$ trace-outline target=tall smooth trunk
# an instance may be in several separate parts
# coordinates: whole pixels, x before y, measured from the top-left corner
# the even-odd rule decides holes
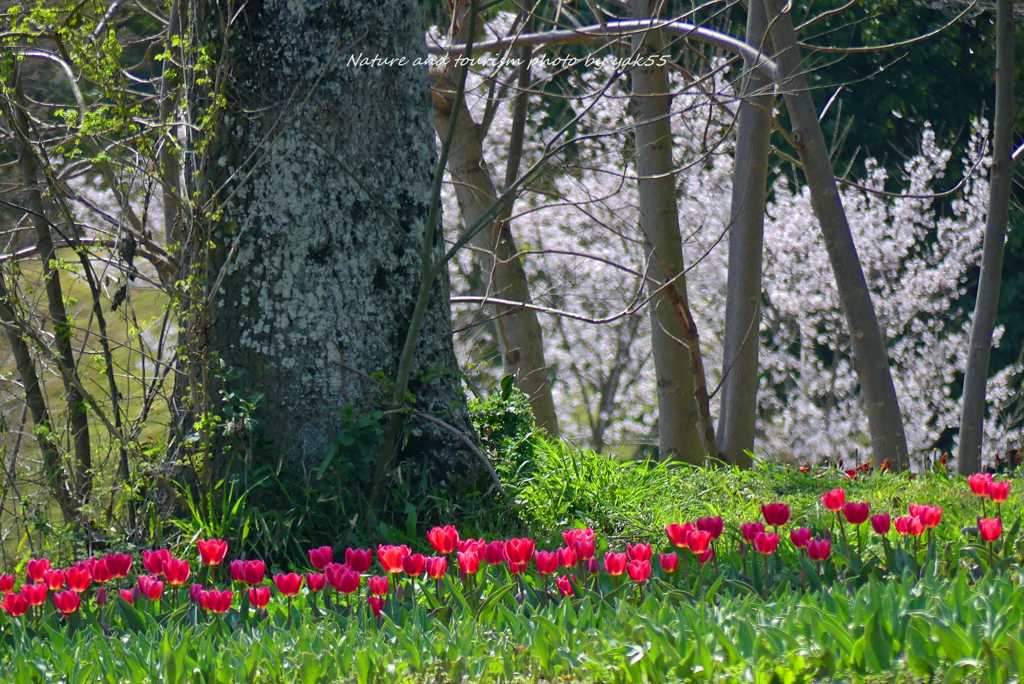
[[[452,175],[463,224],[468,230],[486,213],[498,197],[492,177],[484,162],[479,124],[475,123],[464,101],[455,104],[456,84],[452,81],[453,71],[437,69],[432,74],[434,125],[438,136],[445,136],[449,128],[453,106],[459,108],[447,166]],[[553,435],[559,435],[559,426],[551,391],[550,374],[544,356],[543,337],[536,311],[529,308],[494,304],[495,326],[505,374],[514,376],[518,387],[528,396],[537,424]],[[486,296],[510,301],[531,302],[530,289],[508,220],[511,210],[511,205],[498,216],[491,230],[477,231],[471,241],[483,278]]]
[[[73,344],[74,334],[69,324],[58,270],[56,266],[56,253],[44,204],[37,160],[31,147],[26,100],[21,85],[19,70],[16,66],[14,74],[14,96],[9,105],[12,122],[16,131],[15,145],[19,158],[19,167],[33,226],[45,284],[49,317],[54,336],[57,361],[64,386],[75,456],[75,497],[78,505],[88,500],[92,483],[92,471],[90,429],[84,399],[78,388],[78,379]]]
[[[777,56],[776,60],[781,73],[780,84],[793,126],[791,139],[798,152],[810,191],[812,207],[820,225],[849,331],[853,350],[853,360],[868,417],[874,465],[878,466],[888,460],[895,469],[907,468],[907,444],[897,397],[889,367],[886,348],[848,222],[839,194],[831,162],[815,108],[802,67],[801,59],[790,14],[781,10],[783,4],[788,10],[793,5],[779,0],[764,0],[769,22],[769,30]]]
[[[964,386],[959,435],[958,472],[962,475],[969,475],[980,470],[986,393],[993,334],[998,309],[1005,239],[1014,169],[1013,153],[1014,95],[1013,91],[1014,53],[1013,0],[996,0],[996,92],[992,167],[990,171],[990,189],[978,290],[972,322]]]
[[[729,230],[729,256],[720,406],[717,440],[718,447],[727,462],[745,468],[750,468],[755,436],[760,310],[763,252],[763,230],[774,83],[765,75],[754,68],[754,60],[746,59],[739,91],[742,98],[739,107]],[[771,53],[771,42],[767,35],[767,18],[762,0],[749,0],[745,41],[767,53]]]
[[[685,298],[685,284],[677,208],[670,122],[671,97],[669,93],[666,69],[662,66],[641,66],[631,70],[632,94],[629,109],[635,123],[635,160],[639,200],[639,227],[645,238],[650,278],[659,285],[673,278],[680,297]],[[686,335],[682,324],[666,292],[654,296],[650,303],[652,346],[657,383],[659,447],[661,458],[678,460],[694,464],[703,464],[704,456],[700,434],[697,428],[698,412],[689,352],[683,341]],[[657,29],[636,34],[632,40],[633,52],[641,59],[659,54],[665,45]],[[649,18],[657,15],[658,0],[631,0],[630,9],[632,18]],[[651,284],[652,292],[660,286]]]

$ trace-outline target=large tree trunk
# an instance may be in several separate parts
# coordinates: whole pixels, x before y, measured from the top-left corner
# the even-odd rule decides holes
[[[793,4],[772,0],[764,0],[773,44],[778,53],[777,62],[780,72],[779,87],[783,92],[793,127],[791,138],[798,152],[810,191],[812,207],[820,225],[852,342],[854,365],[861,388],[870,426],[873,462],[877,466],[888,460],[895,469],[907,468],[907,444],[900,410],[888,363],[887,351],[842,203],[818,117],[802,67],[801,59],[789,10]]]
[[[1014,109],[1013,79],[1015,66],[1014,57],[1013,0],[996,0],[996,87],[993,156],[990,174],[990,190],[979,282],[972,324],[963,393],[961,420],[959,435],[958,472],[962,475],[970,475],[980,470],[986,390],[993,334],[998,308],[1004,247],[1014,167],[1012,156]]]
[[[437,134],[443,138],[449,129],[453,106],[459,108],[447,166],[453,178],[464,227],[468,230],[489,210],[498,197],[491,175],[484,162],[479,123],[475,123],[464,101],[454,102],[456,69],[436,69],[432,74],[434,123]],[[514,376],[518,387],[528,396],[537,424],[556,436],[560,433],[551,390],[550,374],[544,357],[543,338],[536,311],[530,308],[493,305],[497,343],[502,356],[505,374]],[[512,301],[531,302],[530,290],[508,218],[511,214],[511,203],[490,228],[477,231],[471,241],[475,257],[479,262],[486,296]]]
[[[233,11],[227,2],[192,0],[189,25],[194,38],[222,60],[223,108],[214,111],[211,93],[190,92],[191,120],[213,113],[212,134],[198,166],[198,188],[220,216],[200,226],[189,241],[189,277],[199,277],[211,304],[188,313],[193,407],[214,392],[211,373],[216,362],[240,372],[247,391],[265,393],[258,414],[261,437],[271,442],[275,457],[307,474],[321,464],[331,448],[346,405],[363,414],[386,404],[391,389],[371,379],[393,380],[416,300],[422,271],[420,256],[435,160],[427,68],[411,63],[426,56],[422,6],[416,0],[255,2]],[[441,413],[449,424],[471,434],[453,349],[446,278],[437,279],[418,342],[410,390],[418,411]],[[455,494],[476,485],[483,470],[456,435],[433,423],[413,420],[399,465],[406,485]],[[367,488],[373,464],[349,462],[349,477],[338,476],[339,486],[352,492]],[[359,56],[406,57],[405,66],[359,66],[351,61]],[[213,461],[211,471],[227,471],[239,463]],[[226,40],[219,28],[228,25],[234,11],[240,12]],[[439,233],[433,244],[435,258],[444,252]]]
[[[729,232],[729,259],[722,372],[721,403],[717,433],[718,446],[726,462],[745,468],[750,468],[754,442],[758,380],[758,357],[764,214],[774,85],[768,77],[754,68],[753,60],[746,59],[739,91],[742,97],[739,108]],[[762,0],[749,0],[745,38],[748,43],[770,55],[772,45],[767,35],[767,18]]]
[[[663,66],[642,66],[631,70],[632,92],[630,111],[635,122],[635,149],[640,215],[640,228],[646,240],[651,279],[660,284],[672,279],[681,297],[685,298],[685,284],[677,210],[670,118],[671,98],[669,94],[666,70]],[[705,461],[698,425],[698,411],[689,351],[683,342],[686,336],[683,326],[667,294],[661,292],[650,301],[653,352],[657,382],[659,440],[660,457],[699,465]],[[632,49],[641,58],[659,54],[663,48],[663,40],[657,29],[633,36]],[[631,0],[630,9],[632,18],[648,18],[657,15],[660,3],[655,0]],[[653,291],[660,285],[651,285]]]

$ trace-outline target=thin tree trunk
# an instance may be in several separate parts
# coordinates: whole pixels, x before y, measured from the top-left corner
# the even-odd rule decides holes
[[[544,356],[543,337],[536,311],[526,308],[495,305],[495,326],[506,375],[514,375],[517,386],[528,396],[537,424],[556,436],[560,433],[551,390],[550,376]],[[447,168],[452,174],[463,223],[467,229],[489,210],[498,197],[492,177],[484,162],[479,125],[474,122],[464,100],[458,103],[459,110]],[[479,230],[470,241],[481,269],[486,295],[506,300],[531,302],[529,286],[509,223],[512,206],[510,202],[496,219],[492,230]],[[450,124],[456,86],[450,70],[437,69],[431,74],[435,131],[442,137],[446,135]],[[522,126],[526,113],[524,108],[521,117],[513,123]],[[516,97],[517,107],[522,97]],[[518,143],[521,150],[522,135]]]
[[[888,460],[895,469],[907,467],[907,444],[898,402],[889,367],[886,348],[860,262],[838,191],[833,170],[816,111],[802,68],[801,59],[790,14],[779,10],[783,3],[778,0],[765,0],[772,42],[778,52],[777,61],[780,72],[779,85],[783,92],[792,123],[792,140],[799,154],[810,191],[813,210],[820,224],[852,342],[854,363],[868,416],[872,443],[872,457],[876,467]]]
[[[650,276],[657,284],[649,285],[654,291],[664,282],[674,278],[679,295],[685,299],[685,284],[675,191],[670,120],[671,97],[669,93],[666,69],[662,66],[642,66],[632,69],[632,93],[630,111],[635,123],[635,149],[639,199],[640,229],[645,237]],[[674,459],[694,464],[703,464],[704,456],[697,427],[698,415],[690,353],[683,341],[685,333],[667,293],[661,293],[652,298],[650,306],[652,345],[657,383],[659,439],[659,451],[661,459]],[[658,55],[663,49],[663,39],[657,29],[633,35],[632,50],[639,59]],[[658,16],[658,0],[630,0],[631,17],[643,19]]]
[[[980,470],[986,392],[993,333],[998,309],[1005,239],[1014,167],[1012,156],[1014,112],[1013,92],[1014,50],[1013,0],[996,0],[996,86],[993,155],[990,176],[990,188],[979,283],[971,330],[964,386],[959,438],[958,471],[960,475],[970,475]]]
[[[756,417],[756,401],[758,385],[758,357],[763,248],[763,227],[774,86],[767,76],[754,68],[753,60],[746,59],[740,90],[742,98],[739,109],[729,232],[729,259],[722,372],[721,403],[717,433],[717,444],[726,462],[745,468],[751,467],[752,461],[747,452],[753,452]],[[770,54],[772,45],[767,35],[767,18],[762,0],[749,0],[745,38],[748,43]]]
[[[43,473],[45,484],[59,504],[65,522],[71,523],[77,516],[77,509],[67,488],[66,479],[59,455],[53,444],[53,427],[36,370],[35,363],[28,346],[21,334],[19,324],[14,312],[14,301],[4,279],[0,276],[0,315],[25,394],[26,404],[32,415],[36,435],[43,461]]]
[[[69,324],[56,262],[56,255],[43,202],[36,159],[31,149],[26,104],[20,80],[20,70],[16,68],[14,75],[14,99],[10,102],[12,122],[16,131],[15,144],[19,157],[20,170],[34,229],[45,282],[50,319],[57,353],[56,358],[61,367],[75,454],[75,496],[79,505],[87,500],[91,489],[92,473],[90,433],[84,398],[76,385],[77,373],[72,342],[73,334]]]
[[[165,244],[172,264],[177,262],[177,250],[171,250],[173,245],[180,244],[183,238],[183,208],[181,200],[181,169],[177,151],[173,145],[173,136],[171,130],[166,130],[160,145],[159,156],[164,224]],[[172,55],[179,51],[174,48],[174,39],[181,34],[181,10],[179,0],[171,0],[167,32],[166,55],[163,62],[160,85],[160,124],[166,126],[173,115],[177,101],[178,69]],[[161,277],[173,279],[176,274],[172,271],[165,273],[161,269]]]

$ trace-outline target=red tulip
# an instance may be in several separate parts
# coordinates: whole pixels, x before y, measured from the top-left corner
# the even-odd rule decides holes
[[[982,541],[987,542],[993,542],[1001,536],[1002,528],[1001,521],[999,518],[991,519],[986,518],[979,521],[978,525],[979,531]]]
[[[845,472],[845,476],[849,479],[854,480],[858,479],[857,469],[847,469]]]
[[[773,504],[762,505],[762,511],[766,524],[770,526],[777,527],[785,525],[790,520],[790,508],[787,504],[779,503],[771,503]]]
[[[505,558],[511,568],[514,564],[523,568],[533,557],[535,550],[535,545],[533,540],[528,538],[514,538],[504,542],[504,552]]]
[[[914,517],[921,518],[928,507],[929,506],[914,504],[910,504],[909,509],[910,515]]]
[[[14,582],[14,575],[0,575],[0,593],[4,593],[9,592],[13,590]]]
[[[65,579],[63,570],[48,570],[43,574],[42,581],[46,585],[50,591],[55,591],[60,589],[63,587]]]
[[[264,586],[262,587],[256,587],[248,589],[249,595],[249,599],[250,605],[256,608],[264,608],[269,603],[270,595],[270,586]]]
[[[123,589],[119,590],[119,596],[130,604],[134,604],[136,598],[142,594],[136,586],[131,589]]]
[[[103,584],[112,579],[112,574],[107,563],[105,558],[101,559],[90,559],[89,566],[89,570],[93,580],[99,584]]]
[[[579,560],[577,552],[572,547],[564,547],[557,550],[559,565],[564,568],[571,568],[576,566]]]
[[[793,545],[797,548],[806,548],[811,538],[811,530],[802,527],[791,530],[790,535],[790,539]]]
[[[482,539],[471,539],[459,540],[457,546],[457,551],[464,553],[473,553],[478,556],[482,556],[484,546],[486,546],[485,540],[481,538]]]
[[[285,596],[294,596],[299,594],[303,581],[302,575],[294,573],[284,574],[279,573],[273,576],[273,581],[279,592]]]
[[[1000,503],[1006,501],[1010,491],[1011,483],[1008,481],[1001,481],[999,482],[992,482],[989,487],[989,495],[992,501],[996,503]]]
[[[700,564],[705,564],[710,560],[714,559],[714,550],[709,548],[707,551],[698,555],[697,558]]]
[[[894,524],[898,534],[905,535],[909,534],[915,536],[921,535],[925,530],[923,523],[919,518],[912,516],[907,516],[896,519]]]
[[[753,522],[751,523],[745,523],[741,525],[741,533],[743,537],[748,543],[752,543],[758,534],[765,532],[765,526],[759,522]]]
[[[372,551],[368,549],[357,549],[347,548],[345,555],[345,564],[349,566],[353,571],[361,574],[368,571],[372,562]]]
[[[494,565],[503,563],[505,562],[504,549],[505,544],[504,541],[496,540],[485,546],[483,552],[483,559],[486,563]]]
[[[322,572],[325,568],[333,562],[333,548],[330,546],[322,546],[318,548],[308,550],[308,555],[313,568]]]
[[[698,555],[707,551],[711,540],[711,536],[709,532],[696,530],[688,536],[688,545],[691,552]]]
[[[890,514],[885,513],[875,515],[870,518],[871,526],[876,533],[881,536],[885,536],[889,531],[891,527],[891,523]]]
[[[652,566],[649,560],[638,560],[634,559],[627,564],[626,569],[631,579],[638,583],[646,581],[649,577],[652,571]]]
[[[679,558],[675,552],[670,554],[659,554],[659,563],[663,572],[669,573],[673,573],[677,571]]]
[[[207,540],[198,540],[197,545],[203,563],[209,566],[215,566],[220,564],[224,559],[227,553],[228,545],[226,541],[218,539],[211,539]]]
[[[94,599],[95,604],[98,606],[104,606],[107,602],[107,593],[105,587],[100,587]]]
[[[592,531],[589,536],[583,535],[577,535],[572,547],[580,560],[589,561],[594,558],[595,552],[595,541]]]
[[[584,558],[576,547],[581,543],[585,546],[589,545],[590,548],[593,548],[595,536],[593,531],[590,527],[582,529],[578,528],[563,531],[563,537],[566,547],[576,550],[578,555],[585,560],[589,560],[589,558]]]
[[[385,575],[381,576],[371,576],[368,581],[370,592],[375,595],[387,595],[389,588],[389,575]]]
[[[3,610],[13,617],[19,617],[23,615],[28,611],[29,604],[23,595],[12,593],[7,593],[4,598],[0,606]]]
[[[478,554],[473,552],[457,552],[457,559],[460,571],[464,574],[469,575],[476,573],[479,570],[480,558]]]
[[[69,590],[53,594],[53,598],[56,609],[66,616],[70,615],[78,610],[81,604],[81,599],[79,595],[76,591]]]
[[[88,569],[76,567],[67,568],[64,572],[65,582],[68,588],[77,593],[85,592],[92,583],[92,576]]]
[[[162,576],[163,572],[163,563],[171,559],[171,554],[169,550],[165,549],[160,549],[155,551],[143,551],[143,563],[146,570],[149,574],[156,576]]]
[[[562,597],[571,596],[573,595],[573,590],[568,575],[564,575],[556,578],[557,587]]]
[[[112,579],[123,579],[128,575],[132,566],[132,557],[127,554],[110,554],[105,557],[105,560],[109,570],[110,570]]]
[[[43,558],[43,559],[33,560],[29,560],[27,566],[27,574],[29,581],[36,583],[42,582],[45,572],[51,569],[50,560]]]
[[[979,497],[988,497],[990,485],[993,481],[992,475],[980,473],[968,476],[968,484],[973,494]]]
[[[808,542],[807,548],[807,552],[810,559],[818,562],[826,560],[830,555],[831,545],[828,540],[822,540],[816,539]]]
[[[632,561],[649,562],[653,556],[652,547],[648,544],[638,544],[634,545],[627,545],[627,557]]]
[[[822,503],[826,509],[833,512],[837,512],[843,508],[845,501],[845,491],[840,488],[836,488],[827,493],[822,496]]]
[[[138,588],[141,594],[150,600],[155,601],[161,598],[164,587],[164,583],[153,576],[140,575],[137,579]]]
[[[672,543],[679,548],[687,548],[689,534],[697,529],[690,523],[681,524],[673,523],[664,528],[666,533]]]
[[[538,574],[547,575],[557,572],[559,565],[557,552],[537,551],[534,557],[538,572]]]
[[[192,583],[189,588],[189,597],[192,603],[202,606],[201,595],[205,590],[203,586],[198,584]]]
[[[225,613],[230,609],[233,598],[233,591],[229,590],[219,591],[215,589],[201,591],[199,595],[199,602],[202,608],[216,614],[221,614]]]
[[[626,566],[629,561],[626,553],[607,553],[604,557],[604,565],[606,572],[611,575],[616,576],[622,575],[626,571]]]
[[[265,564],[262,560],[254,559],[253,560],[233,561],[231,565],[232,576],[235,581],[239,581],[254,586],[263,582],[265,575]]]
[[[385,599],[377,596],[370,596],[368,599],[368,603],[372,610],[375,618],[379,618],[383,610],[385,603]]]
[[[587,569],[590,574],[595,575],[600,573],[601,564],[596,557],[587,560]]]
[[[925,506],[923,510],[919,509],[921,513],[920,518],[924,527],[929,529],[937,526],[941,521],[942,513],[943,509],[941,507]]]
[[[436,552],[441,555],[446,555],[456,551],[459,539],[459,535],[455,528],[450,525],[443,527],[434,527],[428,533],[427,537]]]
[[[338,592],[346,594],[351,594],[357,591],[361,584],[361,575],[343,566],[339,566],[343,568],[338,572],[328,572],[327,579]]]
[[[37,606],[41,605],[45,602],[48,592],[47,585],[40,583],[28,584],[22,586],[20,592],[30,606]]]
[[[776,534],[762,532],[756,536],[753,543],[756,550],[760,553],[766,555],[773,554],[776,550],[780,537]]]
[[[379,545],[377,554],[380,562],[386,573],[393,574],[401,573],[404,571],[402,558],[411,554],[408,547],[404,545],[399,546],[395,545]]]
[[[168,583],[172,586],[181,586],[188,580],[191,575],[191,569],[188,561],[172,558],[164,563],[163,570],[163,574]]]
[[[867,521],[870,513],[870,508],[868,503],[846,503],[843,508],[843,513],[848,522],[853,525],[859,525]]]
[[[432,579],[438,579],[446,573],[447,565],[447,558],[443,556],[437,557],[429,557],[426,561],[426,569],[428,576]]]
[[[416,577],[422,574],[425,568],[426,558],[421,554],[414,554],[403,557],[402,562],[402,566],[405,573],[412,577]]]
[[[327,581],[325,574],[321,573],[306,573],[305,578],[306,585],[310,592],[314,593],[321,591],[325,588]]]
[[[713,541],[718,539],[721,535],[723,531],[723,521],[721,517],[713,517],[701,518],[696,521],[696,529],[709,532]]]

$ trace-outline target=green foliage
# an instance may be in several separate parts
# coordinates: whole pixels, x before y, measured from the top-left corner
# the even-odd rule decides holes
[[[637,596],[625,585],[602,596],[557,600],[538,587],[519,591],[499,570],[484,569],[479,586],[445,579],[441,601],[426,585],[417,589],[418,602],[391,598],[378,622],[363,603],[351,612],[314,607],[311,597],[300,595],[291,605],[276,597],[261,615],[234,610],[217,619],[201,614],[192,606],[170,607],[140,600],[134,607],[117,597],[101,610],[91,607],[65,621],[51,613],[42,623],[5,617],[0,623],[0,680],[17,684],[52,682],[204,682],[357,682],[512,682],[562,679],[571,682],[817,682],[1018,681],[1024,674],[1024,591],[1020,576],[986,577],[972,586],[966,578],[869,582],[857,590],[782,594],[767,601],[746,592],[715,587],[705,595],[692,597],[659,579]]]
[[[535,446],[536,429],[534,425],[534,418],[528,397],[515,386],[513,376],[507,376],[501,380],[500,392],[495,392],[485,399],[471,399],[468,404],[473,424],[483,448],[492,455],[496,470],[503,479],[522,477],[527,474],[522,469],[532,463],[531,455]]]

